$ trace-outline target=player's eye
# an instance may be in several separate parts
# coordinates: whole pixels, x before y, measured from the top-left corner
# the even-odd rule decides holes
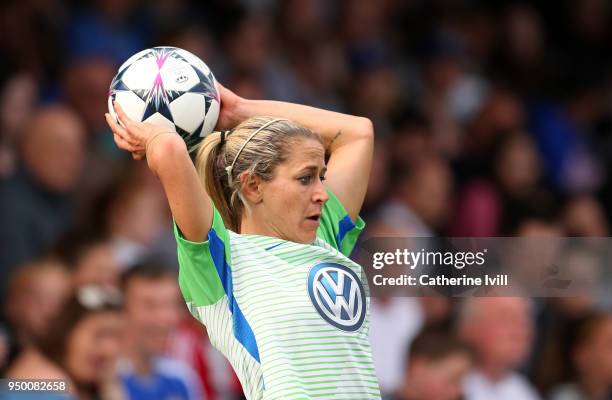
[[[298,178],[298,180],[302,185],[306,185],[310,184],[311,180],[312,180],[312,176],[310,175],[306,175],[308,176],[303,176]]]
[[[304,186],[311,184],[316,178],[316,175],[313,173],[314,174],[306,175],[302,176],[296,179]],[[320,181],[325,181],[326,178],[324,174],[323,174],[319,176]]]

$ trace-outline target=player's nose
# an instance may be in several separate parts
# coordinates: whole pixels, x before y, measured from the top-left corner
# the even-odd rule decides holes
[[[313,193],[313,201],[316,203],[321,203],[323,204],[328,200],[329,196],[326,189],[321,180],[318,180],[315,189]]]

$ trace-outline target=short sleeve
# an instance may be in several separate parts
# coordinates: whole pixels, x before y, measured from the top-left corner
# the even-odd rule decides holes
[[[317,231],[317,236],[322,239],[348,257],[351,253],[359,236],[365,227],[365,223],[359,216],[354,223],[340,201],[331,190],[327,189],[329,199],[324,205],[321,218],[320,225]]]
[[[213,211],[212,226],[208,233],[206,242],[193,242],[185,239],[174,221],[174,232],[177,248],[179,267],[179,284],[185,301],[198,306],[205,306],[213,304],[220,300],[226,293],[224,282],[228,282],[228,267],[231,255],[229,233],[225,227],[221,216],[215,207]]]

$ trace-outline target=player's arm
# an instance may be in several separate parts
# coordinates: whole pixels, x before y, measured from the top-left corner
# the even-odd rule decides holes
[[[207,234],[211,227],[213,214],[212,203],[201,183],[187,150],[186,145],[180,136],[166,128],[131,120],[117,103],[114,108],[123,126],[116,123],[110,115],[106,113],[106,119],[113,132],[115,142],[119,148],[131,152],[135,159],[142,159],[146,157],[149,167],[159,178],[163,186],[173,216],[184,237],[188,240],[195,242],[201,242],[206,240]]]
[[[224,106],[233,112],[224,115],[225,119],[220,121],[220,125],[229,128],[235,126],[249,117],[263,115],[287,118],[307,127],[321,136],[330,155],[327,167],[326,182],[328,186],[336,195],[347,211],[352,220],[356,220],[363,203],[366,192],[372,162],[374,137],[372,124],[370,119],[315,108],[307,106],[283,102],[262,100],[249,100],[241,98],[219,84]]]

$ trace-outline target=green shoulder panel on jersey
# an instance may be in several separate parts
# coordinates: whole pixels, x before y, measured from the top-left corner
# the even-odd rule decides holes
[[[210,241],[200,242],[193,242],[185,239],[174,221],[174,233],[177,244],[177,249],[179,264],[179,283],[185,302],[191,302],[198,306],[204,306],[214,304],[226,294],[211,254]],[[208,238],[215,234],[223,242],[225,249],[225,260],[230,260],[229,234],[218,211],[214,207],[212,226],[208,234]]]
[[[353,222],[341,202],[334,194],[331,190],[327,189],[329,199],[324,205],[319,227],[317,231],[317,236],[322,239],[348,257],[351,253],[359,236],[365,227],[365,223],[361,217],[358,217],[357,221]]]

